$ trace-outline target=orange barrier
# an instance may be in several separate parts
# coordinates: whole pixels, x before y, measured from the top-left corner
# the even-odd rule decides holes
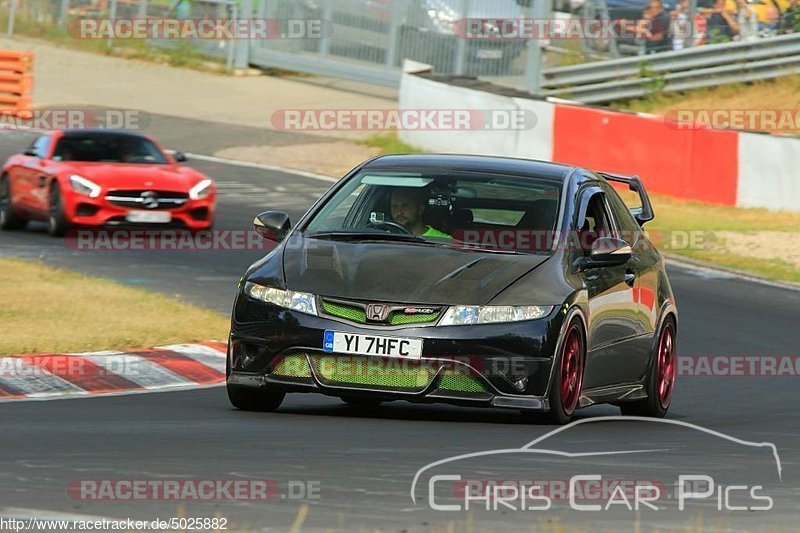
[[[25,51],[0,50],[0,113],[17,115],[24,114],[30,111],[33,82],[33,65],[34,53]]]

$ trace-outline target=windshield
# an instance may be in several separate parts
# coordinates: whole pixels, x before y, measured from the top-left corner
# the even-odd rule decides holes
[[[463,173],[458,175],[376,171],[365,170],[351,179],[328,200],[303,229],[307,235],[330,238],[389,239],[401,242],[447,243],[464,248],[515,252],[546,252],[550,250],[559,208],[560,184],[545,180],[495,175]]]
[[[142,137],[131,135],[116,135],[103,133],[105,134],[88,134],[64,136],[59,140],[53,155],[53,160],[59,161],[102,162],[137,164],[167,164],[168,160],[156,145],[151,141]]]

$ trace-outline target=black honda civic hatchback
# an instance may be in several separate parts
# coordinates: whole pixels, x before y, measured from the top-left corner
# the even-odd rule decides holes
[[[227,388],[230,401],[238,409],[268,411],[277,409],[288,392],[314,392],[337,397],[355,406],[373,407],[387,401],[434,402],[513,409],[561,424],[568,422],[577,408],[602,403],[618,404],[623,414],[663,417],[670,406],[676,376],[677,309],[662,258],[641,227],[654,215],[640,178],[614,175],[561,164],[510,158],[451,155],[388,155],[365,162],[336,183],[292,228],[288,214],[270,210],[255,217],[254,229],[278,245],[248,269],[240,283],[233,310],[227,362]]]

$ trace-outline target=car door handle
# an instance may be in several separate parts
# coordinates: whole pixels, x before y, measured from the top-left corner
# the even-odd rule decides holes
[[[630,286],[633,286],[635,281],[636,275],[633,271],[628,270],[625,274],[624,279],[626,284]]]

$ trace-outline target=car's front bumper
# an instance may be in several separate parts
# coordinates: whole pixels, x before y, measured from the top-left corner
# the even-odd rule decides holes
[[[142,208],[116,205],[103,196],[95,198],[74,194],[64,196],[64,203],[65,213],[71,224],[83,227],[103,227],[126,226],[133,224],[126,219],[131,211],[148,211]],[[163,227],[173,227],[197,230],[207,229],[212,226],[215,214],[216,193],[205,198],[196,200],[187,199],[182,205],[171,208],[160,208],[150,212],[157,213],[169,213],[169,221],[162,223],[138,223],[133,225],[158,228]]]
[[[374,327],[326,317],[311,316],[255,301],[240,294],[235,305],[229,347],[229,386],[267,387],[288,392],[315,392],[335,396],[360,396],[386,400],[402,399],[414,402],[443,402],[467,405],[504,407],[546,411],[552,363],[563,314],[557,310],[541,320],[477,326],[438,326]],[[323,339],[325,330],[376,335],[423,339],[423,353],[419,360],[361,356],[323,352]]]

